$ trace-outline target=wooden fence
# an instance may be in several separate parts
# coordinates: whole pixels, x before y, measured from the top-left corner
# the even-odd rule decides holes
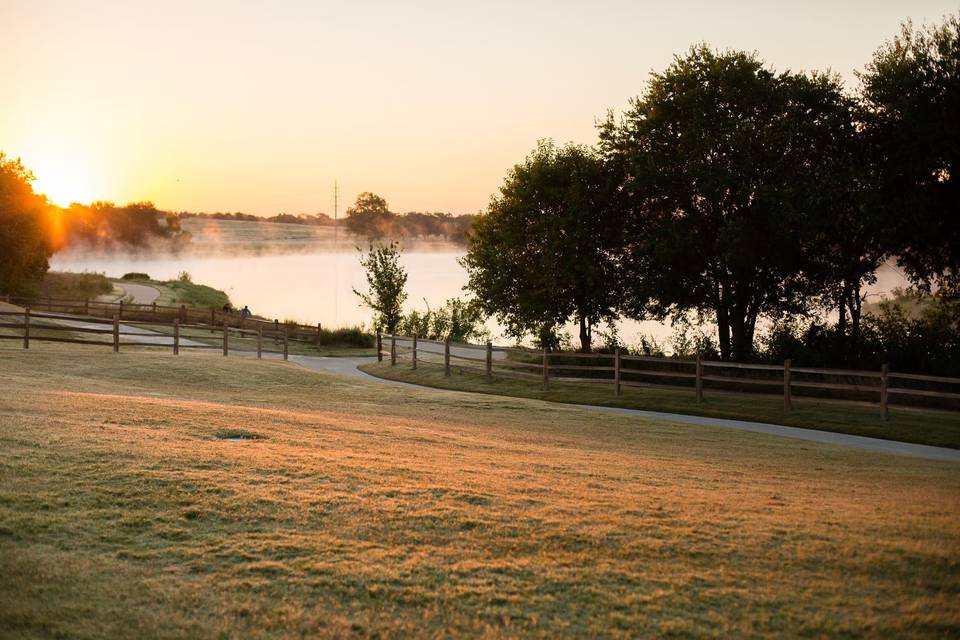
[[[191,308],[184,305],[177,306],[152,304],[139,304],[124,302],[105,302],[87,299],[39,298],[4,296],[6,302],[40,312],[70,314],[111,320],[115,315],[119,320],[142,323],[157,322],[170,326],[176,319],[184,326],[191,324],[221,327],[225,324],[233,328],[255,331],[260,328],[266,332],[279,333],[285,330],[289,340],[320,345],[321,325],[307,325],[253,317],[243,318],[235,311],[228,312],[216,309]]]
[[[256,352],[259,359],[265,353],[278,353],[288,360],[289,338],[286,328],[281,324],[278,330],[264,331],[263,326],[248,328],[232,327],[226,321],[218,326],[201,323],[182,323],[178,317],[169,322],[129,320],[122,323],[118,314],[109,319],[33,310],[27,306],[23,311],[0,311],[0,329],[12,330],[12,333],[0,333],[0,340],[21,340],[24,349],[29,349],[31,342],[54,342],[111,347],[117,353],[121,346],[156,347],[171,348],[174,355],[178,355],[181,349],[206,349],[221,350],[224,356],[229,355],[231,339],[241,341],[242,351]],[[195,335],[185,335],[186,331]],[[235,341],[234,351],[238,350]]]
[[[413,370],[423,363],[443,367],[445,376],[451,376],[452,361],[458,369],[474,371],[492,382],[494,375],[537,381],[546,389],[551,382],[609,385],[614,396],[620,396],[624,387],[677,388],[691,391],[697,403],[703,402],[706,390],[727,392],[782,393],[784,409],[790,411],[795,398],[802,397],[875,403],[883,420],[888,420],[890,404],[930,406],[932,402],[941,408],[956,410],[960,407],[960,392],[943,390],[937,387],[960,385],[960,378],[899,373],[891,372],[886,364],[876,371],[794,367],[789,359],[781,365],[753,364],[628,355],[618,349],[612,354],[555,352],[493,346],[425,340],[416,336],[382,335],[377,333],[378,361],[388,357],[392,366],[400,360],[409,360]]]

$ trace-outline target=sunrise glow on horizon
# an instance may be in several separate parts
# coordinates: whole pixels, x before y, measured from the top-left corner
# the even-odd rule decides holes
[[[875,49],[898,32],[901,21],[934,22],[957,7],[943,1],[895,2],[730,3],[574,2],[485,3],[481,6],[454,6],[450,3],[366,3],[358,7],[304,2],[202,3],[100,2],[93,6],[62,1],[19,3],[0,0],[0,34],[8,62],[0,89],[0,151],[18,158],[36,175],[35,189],[60,205],[97,200],[152,201],[165,210],[236,211],[257,214],[333,212],[333,180],[341,184],[341,215],[359,191],[373,191],[385,197],[394,211],[445,211],[468,214],[484,208],[508,171],[542,139],[595,143],[595,122],[642,92],[650,71],[662,70],[674,55],[703,40],[715,47],[754,50],[775,69],[833,70],[855,88],[854,70],[862,69]]]

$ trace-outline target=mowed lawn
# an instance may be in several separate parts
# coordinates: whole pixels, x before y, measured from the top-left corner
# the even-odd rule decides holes
[[[960,633],[960,465],[873,454],[767,436],[641,420],[530,400],[402,389],[308,372],[294,364],[206,354],[183,355],[36,344],[28,352],[0,343],[0,637],[165,638],[520,636],[546,637],[741,636],[948,636]]]

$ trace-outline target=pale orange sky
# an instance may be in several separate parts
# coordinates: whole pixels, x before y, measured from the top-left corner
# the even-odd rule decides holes
[[[336,178],[342,188],[341,214],[360,190],[384,195],[394,211],[439,210],[470,214],[484,207],[512,165],[524,158],[539,138],[594,143],[596,122],[609,109],[623,110],[629,98],[641,93],[650,70],[662,70],[674,55],[703,40],[717,47],[756,50],[777,69],[833,69],[855,87],[854,74],[907,17],[916,23],[935,22],[958,8],[949,2],[933,1],[692,2],[339,2],[149,1],[97,2],[0,0],[0,47],[5,63],[0,79],[0,150],[22,159],[38,176],[36,187],[57,202],[153,200],[160,208],[256,214],[332,212],[332,184]]]

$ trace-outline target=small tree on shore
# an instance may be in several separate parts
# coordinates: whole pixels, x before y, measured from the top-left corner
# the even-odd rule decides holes
[[[369,291],[365,293],[353,289],[354,293],[361,298],[362,304],[373,310],[375,324],[393,334],[402,316],[401,308],[407,297],[405,290],[407,279],[407,272],[400,263],[401,250],[395,242],[388,245],[371,245],[368,253],[360,256],[360,264],[365,268]]]

